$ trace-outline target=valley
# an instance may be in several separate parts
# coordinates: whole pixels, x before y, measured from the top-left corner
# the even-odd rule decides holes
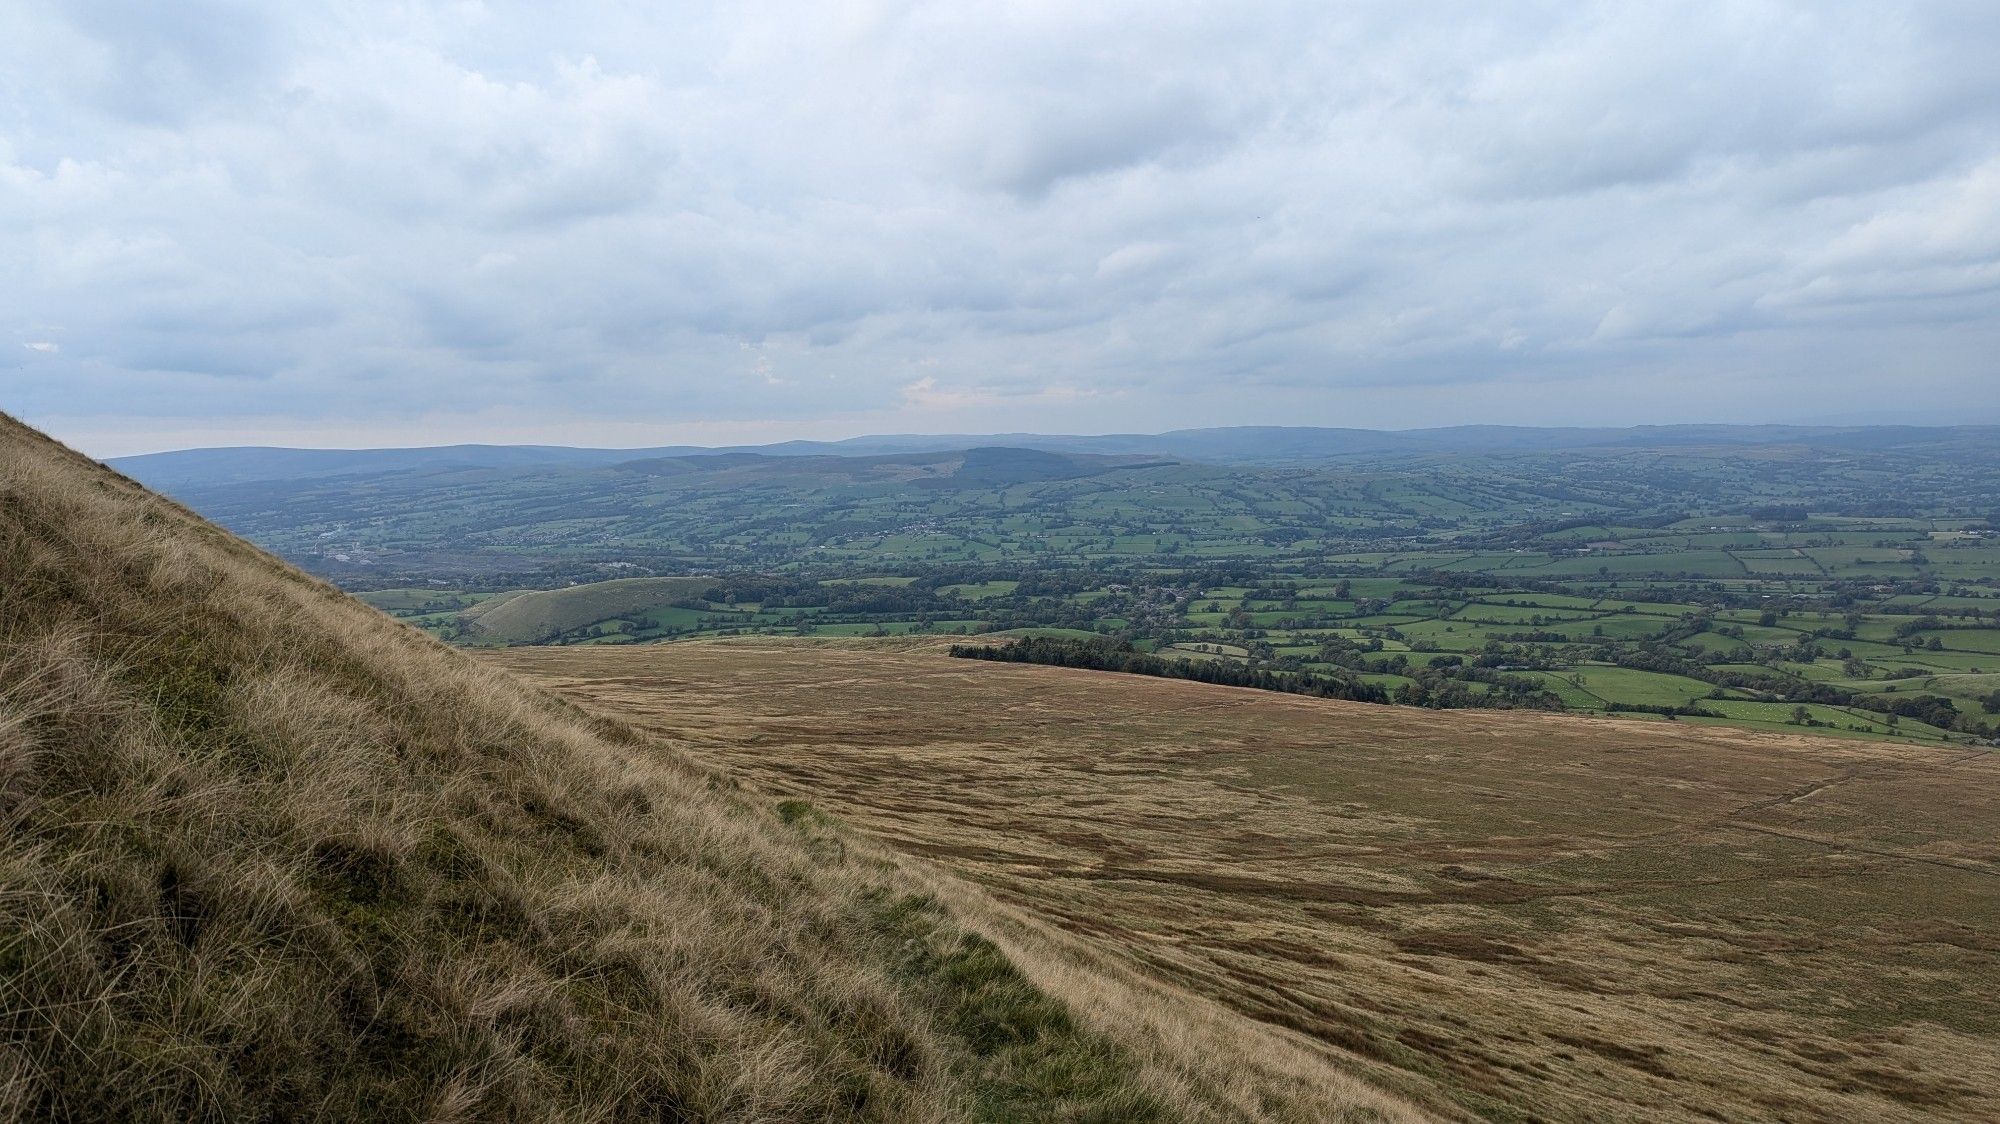
[[[1025,636],[1085,641],[1108,651],[1074,660],[1104,666],[1133,654],[1237,676],[1334,683],[1340,695],[1424,708],[1555,710],[1873,740],[1976,743],[1995,737],[2000,689],[2000,430],[1986,428],[1671,426],[1607,430],[1474,427],[1394,433],[1309,429],[1216,430],[1090,438],[1007,435],[1018,447],[919,437],[723,450],[595,450],[494,447],[364,451],[206,450],[119,462],[235,530],[441,638],[462,645],[611,645],[725,636],[963,636],[996,646]]]

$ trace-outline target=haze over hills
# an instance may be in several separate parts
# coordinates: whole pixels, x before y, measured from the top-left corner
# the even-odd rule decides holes
[[[247,447],[194,449],[115,458],[107,463],[153,487],[171,490],[235,483],[268,482],[410,470],[604,465],[645,459],[751,453],[767,456],[864,456],[955,451],[978,447],[1011,447],[1055,452],[1172,457],[1221,464],[1296,464],[1362,455],[1728,445],[1796,445],[1815,448],[1884,448],[1921,442],[1937,444],[2000,440],[2000,427],[1722,425],[1718,424],[1583,428],[1474,425],[1400,431],[1312,427],[1254,426],[1178,430],[1157,434],[1057,435],[1031,433],[863,436],[839,441],[792,441],[753,446],[606,449],[521,445],[461,445],[426,448],[337,450]]]

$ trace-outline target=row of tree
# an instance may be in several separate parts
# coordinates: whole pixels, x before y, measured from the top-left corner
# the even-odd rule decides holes
[[[953,657],[1111,671],[1364,702],[1384,703],[1390,700],[1382,688],[1358,679],[1254,668],[1227,660],[1170,659],[1136,649],[1130,644],[1107,639],[1038,636],[1021,638],[1002,645],[953,645],[949,651]]]
[[[953,645],[949,654],[962,658],[1114,671],[1372,703],[1390,703],[1439,709],[1498,708],[1564,709],[1560,698],[1532,677],[1503,674],[1489,669],[1455,664],[1422,668],[1400,667],[1399,671],[1415,679],[1397,686],[1393,694],[1355,675],[1337,675],[1253,665],[1225,659],[1167,658],[1109,638],[1023,637],[1002,645]]]

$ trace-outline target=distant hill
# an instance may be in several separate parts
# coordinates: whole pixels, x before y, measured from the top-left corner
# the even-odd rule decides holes
[[[1573,521],[1673,522],[1689,512],[1740,513],[1786,506],[1878,516],[1921,511],[1984,515],[1999,510],[2000,428],[1667,426],[1600,430],[1467,427],[1394,433],[1304,428],[1190,430],[1158,436],[857,439],[850,443],[693,452],[461,448],[344,453],[198,452],[119,462],[233,531],[331,578],[368,586],[475,584],[480,589],[561,585],[617,577],[849,563],[872,565],[1050,563],[1137,558],[1270,561],[1481,539],[1512,527]],[[909,450],[929,440],[957,447]]]
[[[705,477],[704,486],[725,485],[747,486],[767,482],[809,481],[815,484],[865,485],[875,483],[941,488],[979,488],[1083,477],[1120,469],[1174,463],[1159,457],[1064,453],[1032,449],[983,447],[932,452],[855,455],[805,454],[776,456],[761,452],[740,451],[639,459],[613,463],[607,471],[659,477]]]
[[[762,457],[886,457],[1006,448],[1073,454],[1170,458],[1218,464],[1303,464],[1366,456],[1619,448],[1774,445],[1881,448],[1966,441],[2000,441],[2000,426],[1814,426],[1706,424],[1583,428],[1478,425],[1398,431],[1316,427],[1253,426],[1188,429],[1156,434],[1064,435],[1032,434],[882,435],[827,442],[795,441],[758,446],[619,449],[479,445],[363,450],[328,450],[248,447],[185,450],[116,458],[107,463],[149,486],[172,492],[230,484],[301,480],[419,470],[579,467],[750,454]]]
[[[595,718],[424,637],[2,416],[0,420],[0,1048],[0,1114],[38,1120],[950,1121],[1424,1118],[1339,1076],[1331,1062],[1211,1006],[1066,960],[1029,965],[1054,995],[944,909],[938,894],[983,910],[964,885],[896,866],[801,802],[773,806],[628,727]],[[1287,1074],[1265,1065],[1287,1048],[1297,1055]]]
[[[185,487],[282,480],[301,480],[417,469],[475,469],[607,464],[636,458],[678,455],[707,451],[691,447],[642,450],[611,450],[546,446],[460,445],[435,447],[355,450],[260,447],[204,448],[122,457],[107,463],[152,488],[169,491]]]

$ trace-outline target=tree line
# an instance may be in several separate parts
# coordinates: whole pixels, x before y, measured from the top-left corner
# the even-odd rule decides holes
[[[1113,671],[1328,698],[1377,703],[1391,701],[1381,687],[1361,680],[1299,672],[1278,672],[1222,660],[1169,659],[1138,650],[1130,644],[1111,640],[1039,636],[1019,638],[1003,645],[952,645],[948,654],[960,658]]]

